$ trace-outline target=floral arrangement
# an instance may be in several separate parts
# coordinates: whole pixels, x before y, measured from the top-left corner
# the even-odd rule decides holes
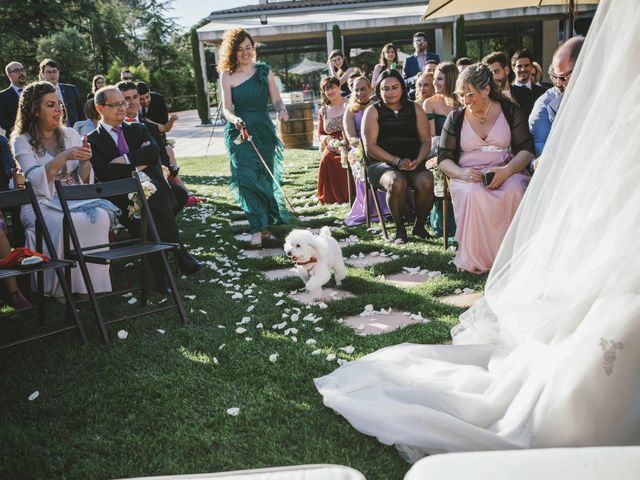
[[[140,219],[140,213],[142,208],[142,204],[139,197],[137,193],[132,192],[127,195],[131,203],[127,208],[129,218],[136,219]],[[156,187],[146,175],[140,175],[140,179],[144,194],[146,199],[150,198],[156,191]]]
[[[351,165],[355,177],[359,179],[364,180],[365,176],[365,170],[366,166],[364,149],[362,143],[359,143],[357,147],[352,147],[348,153],[348,161]]]
[[[334,138],[330,138],[327,142],[327,146],[331,147],[340,153],[341,157],[341,164],[343,168],[348,168],[348,162],[347,158],[348,152],[348,147],[346,143],[343,139]]]

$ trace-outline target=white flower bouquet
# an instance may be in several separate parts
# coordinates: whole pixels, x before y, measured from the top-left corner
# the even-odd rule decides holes
[[[137,193],[133,192],[128,194],[128,197],[131,203],[127,208],[129,218],[136,219],[140,219],[140,213],[142,208],[142,204],[140,199]],[[143,178],[141,174],[140,179],[144,194],[146,199],[150,198],[157,190],[156,186],[152,182],[145,174]]]

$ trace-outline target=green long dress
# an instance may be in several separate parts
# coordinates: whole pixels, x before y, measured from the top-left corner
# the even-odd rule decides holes
[[[240,133],[230,121],[225,128],[225,144],[230,156],[230,167],[231,173],[229,184],[232,195],[239,206],[247,215],[251,233],[263,231],[270,225],[285,223],[289,221],[290,215],[287,211],[282,194],[257,155],[250,142],[244,141],[239,144],[235,142]],[[268,109],[269,96],[268,83],[269,66],[258,61],[254,76],[231,89],[234,113],[244,121],[248,131],[274,176],[279,185],[283,168],[283,146],[276,134],[274,125],[269,116]]]

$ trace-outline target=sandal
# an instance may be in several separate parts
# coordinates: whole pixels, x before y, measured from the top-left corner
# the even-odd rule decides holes
[[[262,246],[262,236],[260,232],[255,232],[257,233],[253,233],[251,238],[250,243],[251,246],[260,247]]]

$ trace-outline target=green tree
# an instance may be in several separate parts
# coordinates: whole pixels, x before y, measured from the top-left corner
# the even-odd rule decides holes
[[[455,51],[456,58],[459,58],[467,56],[466,44],[465,39],[465,24],[464,17],[465,16],[461,15],[457,18],[455,27],[456,29],[456,53]]]

